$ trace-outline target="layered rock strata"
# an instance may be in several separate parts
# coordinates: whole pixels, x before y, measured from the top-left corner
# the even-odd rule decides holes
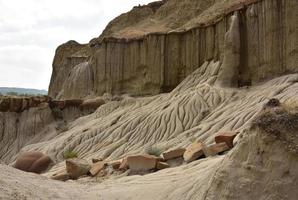
[[[204,12],[196,9],[197,15],[193,13],[187,19],[177,20],[177,26],[167,24],[164,20],[162,23],[156,19],[156,25],[146,24],[151,28],[145,29],[139,24],[147,22],[148,18],[161,17],[174,17],[168,11],[174,0],[162,2],[159,7],[148,7],[135,8],[130,12],[117,18],[108,25],[102,36],[97,39],[92,40],[89,44],[81,45],[72,41],[64,44],[57,49],[53,65],[53,73],[49,90],[49,96],[62,99],[73,98],[79,98],[107,93],[121,94],[128,93],[136,95],[153,94],[170,91],[176,86],[188,75],[206,61],[213,60],[222,62],[222,71],[232,72],[224,68],[234,65],[233,76],[222,76],[225,85],[235,87],[254,84],[262,80],[272,78],[282,74],[297,72],[297,48],[298,44],[297,37],[298,32],[297,23],[297,1],[277,0],[248,1],[231,0],[227,2],[217,1],[213,4],[207,1],[205,5],[196,5],[206,9]],[[151,11],[148,15],[141,17],[139,22],[131,25],[131,18],[140,15],[140,9]],[[227,53],[236,55],[233,61],[224,58]],[[226,36],[228,30],[233,31],[230,36]],[[126,27],[122,27],[124,23],[128,23]],[[137,33],[131,33],[134,29]]]
[[[63,101],[59,101],[53,100],[46,96],[41,97],[5,97],[0,100],[0,158],[1,162],[6,163],[11,159],[15,159],[16,154],[25,146],[29,146],[35,143],[50,140],[62,132],[68,130],[68,123],[82,116],[92,113],[100,106],[106,102],[104,100],[99,98],[86,100],[74,99]]]

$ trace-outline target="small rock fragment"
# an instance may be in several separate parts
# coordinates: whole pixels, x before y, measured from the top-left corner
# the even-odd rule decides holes
[[[119,167],[119,170],[127,170],[129,168],[127,160],[127,156],[126,158],[122,159],[121,163]]]
[[[127,159],[127,163],[130,170],[131,168],[131,171],[147,171],[153,169],[157,168],[156,167],[157,160],[156,157],[148,155],[138,155],[134,156],[128,156]]]
[[[157,162],[156,167],[156,169],[161,170],[167,168],[171,167],[170,166],[168,163],[164,162]]]
[[[94,163],[99,162],[104,160],[101,158],[92,158],[92,163]]]
[[[71,179],[76,179],[80,177],[80,176],[87,175],[87,174],[91,168],[91,167],[86,160],[75,158],[74,159],[70,159],[66,160],[66,169],[67,173],[69,173]]]
[[[220,143],[213,144],[203,148],[203,151],[206,157],[213,156],[228,150],[230,149],[228,145],[224,142]]]
[[[107,163],[105,162],[101,161],[99,162],[93,163],[91,167],[91,169],[90,169],[88,174],[92,175],[90,176],[94,176],[96,175],[102,170],[106,167]]]
[[[185,148],[180,148],[172,150],[162,153],[162,155],[164,159],[165,160],[169,160],[174,159],[180,157],[182,157],[185,151]]]
[[[216,135],[215,140],[216,143],[220,143],[225,142],[231,149],[233,146],[233,141],[236,136],[239,132],[236,132],[230,131],[228,132],[221,132]]]
[[[203,150],[204,144],[201,142],[195,142],[193,143],[187,147],[185,152],[184,153],[183,157],[186,162],[190,162],[195,160],[199,158],[204,155]]]
[[[237,134],[235,138],[233,140],[233,146],[236,146],[238,144],[241,137],[241,134]]]
[[[51,177],[51,179],[56,180],[65,181],[70,179],[70,174],[66,172],[64,172],[62,173],[56,174]]]
[[[122,159],[118,160],[116,160],[114,161],[108,162],[108,165],[112,166],[113,169],[119,169],[122,162]]]

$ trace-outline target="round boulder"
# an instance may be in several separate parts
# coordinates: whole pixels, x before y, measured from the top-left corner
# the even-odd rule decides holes
[[[40,152],[24,152],[26,153],[21,153],[18,157],[14,166],[16,168],[23,171],[29,172],[38,173],[38,174],[44,171],[49,167],[52,162],[51,158],[48,156]]]

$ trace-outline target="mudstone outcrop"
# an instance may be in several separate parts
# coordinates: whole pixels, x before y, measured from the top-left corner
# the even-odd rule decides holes
[[[258,0],[198,1],[186,0],[182,1],[170,0],[146,6],[136,7],[131,11],[118,17],[107,26],[100,37],[91,40],[89,44],[80,44],[70,41],[58,47],[53,64],[53,72],[49,89],[49,95],[54,98],[64,99],[71,98],[81,98],[93,95],[97,96],[105,93],[120,94],[128,93],[134,95],[157,94],[161,92],[168,92],[175,88],[185,77],[189,75],[206,61],[214,60],[221,63],[221,72],[218,84],[235,87],[255,84],[263,80],[267,80],[283,74],[296,72],[297,54],[297,2],[285,0]]]
[[[121,15],[109,23],[101,35],[86,44],[70,41],[58,47],[55,55],[48,97],[23,98],[9,97],[0,99],[0,192],[0,199],[44,198],[53,199],[178,199],[209,200],[227,199],[286,199],[293,200],[297,197],[298,171],[297,147],[298,143],[297,123],[298,71],[298,27],[298,2],[287,0],[165,0],[135,7],[129,12]],[[40,152],[51,159],[54,165],[40,176],[20,171],[5,165],[16,166],[17,157],[27,152]],[[66,159],[65,152],[72,152],[80,158]],[[24,180],[31,181],[29,185]]]

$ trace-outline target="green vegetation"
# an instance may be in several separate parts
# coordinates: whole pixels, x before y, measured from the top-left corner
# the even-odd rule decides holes
[[[75,152],[71,151],[67,151],[65,152],[64,153],[64,158],[66,159],[77,158],[78,156],[79,155]]]
[[[18,96],[23,97],[38,96],[43,96],[43,94],[36,94],[22,93],[12,92],[8,92],[4,95],[7,96]]]
[[[0,87],[0,92],[2,95],[13,96],[40,96],[47,95],[47,91],[45,90],[32,89],[22,88],[16,88],[4,87]]]
[[[150,154],[148,155],[153,155],[159,157],[165,150],[163,147],[155,145],[156,146],[150,146],[145,149],[145,153]]]
[[[7,92],[6,95],[9,96],[22,96],[20,95],[16,92]]]

